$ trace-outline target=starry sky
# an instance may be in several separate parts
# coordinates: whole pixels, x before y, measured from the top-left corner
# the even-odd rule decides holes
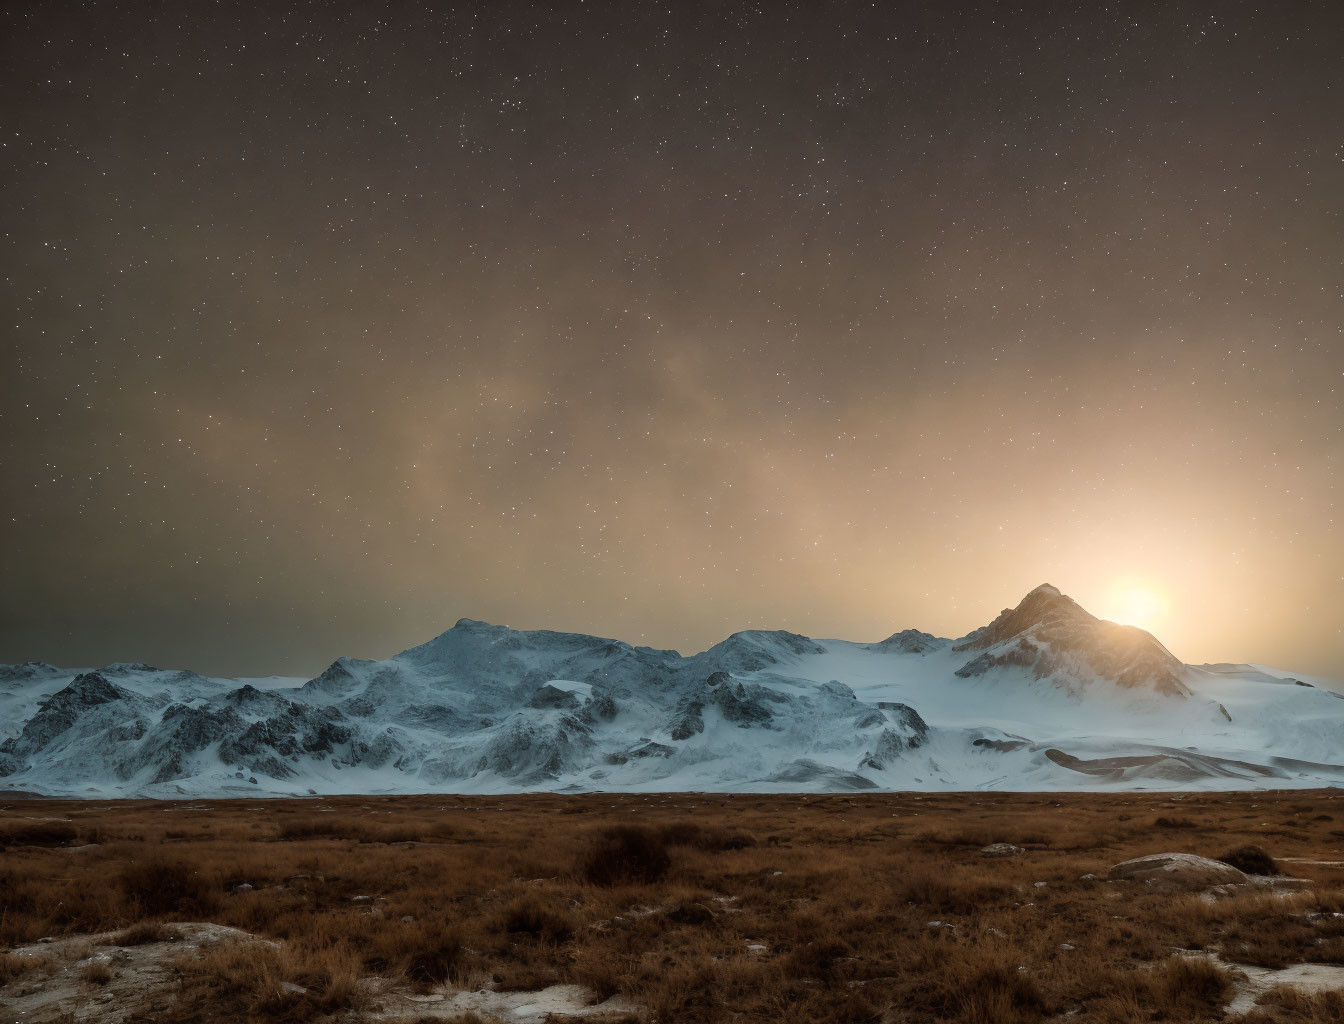
[[[131,659],[222,674],[314,674],[339,654],[383,658],[470,617],[696,651],[743,627],[872,641],[908,626],[960,636],[1047,580],[1099,615],[1117,615],[1117,594],[1140,592],[1146,625],[1184,661],[1245,660],[1344,678],[1344,394],[1344,18],[1335,4],[645,4],[453,4],[9,4],[1,16],[4,342],[0,392],[0,660],[86,665]]]

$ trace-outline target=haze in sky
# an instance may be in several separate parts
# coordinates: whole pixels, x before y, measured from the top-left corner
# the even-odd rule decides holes
[[[871,641],[907,627],[960,636],[1047,579],[1096,613],[1145,626],[1184,661],[1250,661],[1344,679],[1344,550],[1338,507],[1344,439],[1339,56],[1344,23],[1329,5],[1193,4],[1007,12],[998,5],[868,6],[494,5],[408,11],[354,4],[279,14],[228,4],[91,9],[11,5],[3,26],[5,358],[0,380],[0,479],[4,479],[0,660],[83,665],[125,658],[227,674],[314,674],[340,653],[382,658],[445,630],[460,617],[585,632],[692,652],[748,626]]]

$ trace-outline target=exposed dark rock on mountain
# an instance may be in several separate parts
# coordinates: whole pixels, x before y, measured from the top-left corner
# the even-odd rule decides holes
[[[903,653],[924,654],[946,647],[950,641],[913,629],[908,629],[897,633],[871,646],[875,648],[899,651]]]
[[[591,732],[579,718],[566,714],[528,712],[518,712],[488,744],[476,767],[477,771],[490,771],[502,776],[519,777],[523,782],[557,778],[560,774],[591,763],[594,744]]]
[[[819,763],[810,759],[798,759],[771,775],[770,782],[808,789],[835,790],[870,790],[878,788],[877,783],[863,775]]]
[[[735,633],[723,641],[691,659],[692,669],[710,671],[719,670],[741,674],[754,672],[784,663],[809,654],[823,654],[826,650],[818,642],[794,633],[783,631],[748,630]]]
[[[1255,666],[1184,666],[1147,632],[1096,619],[1052,587],[1042,585],[989,624],[956,642],[907,629],[874,644],[812,639],[785,631],[745,630],[692,657],[583,634],[515,630],[466,618],[428,642],[382,662],[340,657],[314,679],[235,681],[123,662],[94,671],[62,670],[40,662],[0,668],[0,774],[7,789],[68,794],[226,795],[240,793],[623,788],[801,790],[1002,786],[1033,788],[1076,785],[1337,784],[1344,776],[1344,710],[1335,693]],[[1244,752],[1265,750],[1258,762]]]
[[[646,738],[642,738],[640,743],[626,750],[609,754],[606,759],[608,764],[625,764],[634,759],[654,757],[661,758],[669,758],[675,754],[676,748],[672,746],[656,742]]]
[[[77,676],[69,685],[42,703],[40,711],[25,724],[18,738],[7,741],[0,747],[0,752],[17,758],[36,753],[79,723],[94,717],[102,719],[107,718],[107,714],[95,714],[100,708],[121,703],[133,704],[144,702],[138,695],[113,684],[99,672],[89,672]]]
[[[552,708],[578,709],[581,703],[579,698],[574,692],[561,689],[547,683],[536,690],[528,702],[529,707],[541,709]]]
[[[0,685],[12,682],[27,682],[32,680],[56,677],[62,675],[61,670],[50,664],[38,661],[31,661],[20,664],[14,665],[0,665]]]
[[[1098,619],[1047,583],[1030,592],[1017,607],[1004,610],[992,623],[974,632],[952,649],[959,652],[983,651],[957,670],[958,677],[974,678],[1001,667],[1020,667],[1040,678],[1051,677],[1067,684],[1083,684],[1099,678],[1123,687],[1151,689],[1166,696],[1185,697],[1190,693],[1180,679],[1185,667],[1150,634],[1138,628]]]
[[[928,739],[929,727],[914,709],[900,703],[880,702],[878,706],[883,716],[883,727],[874,747],[865,753],[860,762],[859,768],[870,768],[881,772],[897,761],[908,751],[921,747]]]

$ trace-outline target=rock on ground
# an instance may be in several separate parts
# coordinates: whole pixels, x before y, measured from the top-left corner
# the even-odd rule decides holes
[[[1165,883],[1189,889],[1200,889],[1223,884],[1248,884],[1248,877],[1238,869],[1222,862],[1187,853],[1160,853],[1120,862],[1111,868],[1108,877],[1112,880],[1128,880]]]

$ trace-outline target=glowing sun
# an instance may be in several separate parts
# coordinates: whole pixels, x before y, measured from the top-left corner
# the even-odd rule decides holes
[[[1149,586],[1130,582],[1121,582],[1112,587],[1108,602],[1111,613],[1108,617],[1119,623],[1137,626],[1150,631],[1159,626],[1165,615],[1168,604],[1161,593]]]

